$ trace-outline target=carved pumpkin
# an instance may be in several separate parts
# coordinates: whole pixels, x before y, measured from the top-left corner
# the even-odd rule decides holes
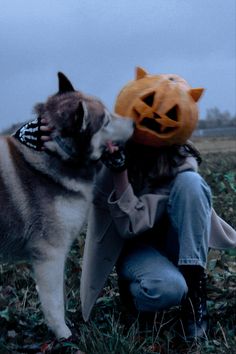
[[[135,142],[156,147],[178,144],[179,145],[184,144],[191,135],[197,124],[198,118],[198,109],[196,104],[203,92],[203,88],[191,88],[189,84],[181,77],[173,74],[150,75],[143,69],[138,67],[136,70],[136,79],[124,86],[117,98],[115,105],[115,112],[123,116],[131,117],[135,121],[136,125],[133,137]]]

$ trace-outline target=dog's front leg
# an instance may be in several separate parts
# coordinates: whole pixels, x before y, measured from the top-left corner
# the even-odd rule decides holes
[[[65,322],[64,294],[64,273],[65,255],[59,252],[56,256],[51,257],[50,260],[33,262],[33,266],[39,295],[43,311],[47,322],[49,326],[55,334],[57,338],[67,338],[71,336],[71,332]]]

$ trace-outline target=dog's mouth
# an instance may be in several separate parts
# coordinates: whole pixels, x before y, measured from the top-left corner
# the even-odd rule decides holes
[[[123,147],[125,145],[120,142],[115,142],[111,140],[107,140],[96,152],[94,150],[92,153],[90,157],[93,161],[97,161],[101,159],[104,153],[108,154],[107,153],[111,154],[120,149],[119,148],[119,147]]]
[[[120,144],[116,143],[115,143],[111,140],[109,140],[106,142],[105,151],[107,151],[112,154],[113,153],[119,149]]]

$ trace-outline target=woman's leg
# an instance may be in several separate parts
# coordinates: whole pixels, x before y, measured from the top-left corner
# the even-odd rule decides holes
[[[208,245],[211,221],[211,194],[210,189],[206,183],[199,174],[191,171],[187,171],[179,174],[176,177],[171,190],[168,206],[168,213],[171,224],[171,235],[177,235],[178,241],[178,257],[177,261],[179,266],[188,265],[197,265],[205,268],[207,263]]]
[[[141,245],[137,246],[125,255],[121,257],[117,265],[117,270],[120,281],[120,283],[127,284],[127,296],[131,295],[132,301],[136,309],[141,312],[155,312],[166,309],[176,305],[179,305],[187,293],[187,286],[184,278],[178,268],[159,252],[154,248],[148,245]]]
[[[202,337],[206,335],[208,324],[206,302],[206,279],[204,271],[207,262],[208,244],[211,221],[211,193],[209,187],[199,174],[190,171],[181,173],[176,177],[171,190],[168,207],[168,212],[171,225],[170,237],[175,236],[178,241],[178,254],[175,254],[177,263],[186,281],[188,288],[188,295],[182,306],[182,316],[185,328],[185,333],[188,338],[198,337]],[[170,248],[170,252],[174,250]]]

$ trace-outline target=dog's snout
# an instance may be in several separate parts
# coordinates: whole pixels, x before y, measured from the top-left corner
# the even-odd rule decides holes
[[[126,117],[126,118],[129,123],[132,129],[133,128],[134,130],[135,126],[135,122],[132,118],[128,117]]]
[[[133,119],[128,118],[128,121],[130,125],[130,128],[132,132],[132,134],[134,130],[136,125]]]

